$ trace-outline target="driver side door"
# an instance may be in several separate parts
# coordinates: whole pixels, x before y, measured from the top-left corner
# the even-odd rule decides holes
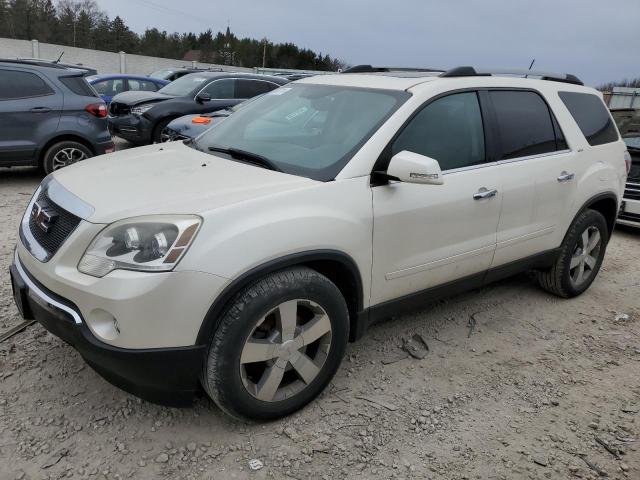
[[[427,103],[403,128],[383,154],[389,159],[394,155],[405,150],[430,157],[438,161],[443,172],[444,183],[440,185],[426,185],[397,182],[372,187],[374,220],[371,306],[421,292],[459,279],[466,279],[465,288],[480,284],[491,263],[496,247],[496,240],[502,197],[496,165],[487,153],[490,149],[485,138],[482,111],[478,91],[465,91],[438,97]]]

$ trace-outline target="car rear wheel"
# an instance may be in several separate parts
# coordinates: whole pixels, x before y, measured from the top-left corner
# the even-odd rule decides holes
[[[85,146],[80,143],[72,141],[62,141],[53,145],[47,150],[43,159],[43,168],[45,173],[49,174],[55,171],[93,156],[92,152]]]
[[[338,369],[346,348],[349,326],[347,305],[338,288],[327,278],[311,269],[300,267],[274,273],[255,282],[238,294],[224,314],[210,344],[202,381],[205,390],[221,409],[234,417],[244,419],[266,420],[285,416],[303,407],[322,391]]]
[[[587,290],[597,275],[602,264],[609,238],[607,223],[603,215],[595,210],[587,209],[579,215],[572,225],[561,246],[559,255],[554,265],[549,270],[538,272],[538,279],[541,286],[546,290],[556,295],[566,298],[575,297]]]

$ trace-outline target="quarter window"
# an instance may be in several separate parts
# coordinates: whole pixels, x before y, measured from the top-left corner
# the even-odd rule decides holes
[[[503,160],[542,154],[557,151],[556,138],[553,123],[553,117],[547,105],[538,93],[527,91],[489,91],[492,103],[495,110],[498,134],[500,139],[501,154],[497,160]],[[559,127],[557,131],[561,134]]]
[[[595,146],[617,141],[619,137],[614,124],[602,100],[597,96],[592,94],[572,92],[560,92],[559,96],[571,114],[590,145]]]
[[[268,92],[273,90],[279,86],[269,82],[254,80],[246,80],[242,79],[237,81],[237,87],[236,98],[245,99],[251,98]]]
[[[41,78],[33,73],[9,70],[0,70],[0,100],[7,100],[43,96],[55,93]]]
[[[480,107],[476,92],[467,92],[451,95],[438,99],[429,104],[418,113],[403,130],[392,145],[392,154],[406,150],[433,158],[439,162],[442,170],[449,170],[479,164],[485,161],[485,146],[483,125]]]
[[[222,80],[218,80],[211,83],[204,88],[203,93],[206,93],[210,95],[212,99],[231,99],[235,98],[235,90],[236,81],[233,79],[224,79]]]

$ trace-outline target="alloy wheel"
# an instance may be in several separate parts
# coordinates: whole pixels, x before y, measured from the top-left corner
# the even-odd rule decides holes
[[[84,160],[88,157],[85,152],[76,148],[70,147],[68,148],[64,148],[59,151],[55,154],[53,158],[52,167],[54,171],[72,164],[82,160]]]
[[[257,399],[268,402],[281,401],[296,395],[306,388],[319,374],[326,360],[331,345],[332,333],[331,321],[325,310],[316,303],[306,299],[297,299],[281,303],[259,320],[244,344],[240,360],[241,377],[246,390]]]
[[[597,264],[600,253],[602,243],[599,229],[594,226],[589,226],[582,234],[579,238],[571,259],[569,271],[571,281],[576,288],[583,284],[592,276]]]

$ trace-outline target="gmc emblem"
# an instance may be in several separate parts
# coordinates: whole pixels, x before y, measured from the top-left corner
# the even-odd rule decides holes
[[[31,213],[31,217],[34,222],[40,229],[47,234],[57,219],[58,218],[58,214],[46,204],[38,202],[35,202],[32,208]]]

